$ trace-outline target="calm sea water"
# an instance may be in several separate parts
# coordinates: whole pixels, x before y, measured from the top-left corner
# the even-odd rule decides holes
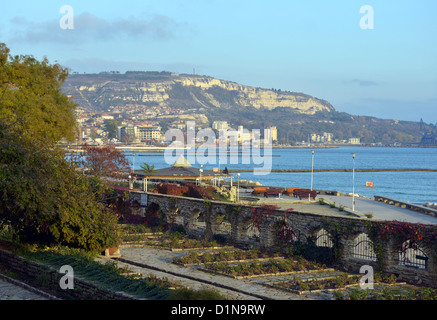
[[[437,148],[382,148],[360,147],[341,147],[325,149],[315,149],[314,160],[314,169],[352,169],[353,163],[352,153],[356,153],[355,164],[356,169],[437,169]],[[366,180],[374,183],[373,194],[391,197],[399,200],[422,204],[428,202],[437,203],[437,172],[355,172],[355,193],[372,196],[372,188],[366,188]],[[311,188],[311,172],[305,173],[270,173],[266,175],[256,175],[252,172],[243,172],[239,175],[241,180],[248,180],[257,181],[264,185],[287,187]],[[312,164],[312,158],[311,149],[273,149],[273,169],[302,169],[311,170]],[[352,192],[352,172],[315,172],[313,176],[313,188],[317,189],[336,190],[347,193]],[[145,162],[158,169],[171,166],[165,161],[163,156],[150,156],[136,152],[135,157],[135,169],[140,169],[140,165]],[[229,156],[226,162],[222,157],[220,166],[222,170],[226,167],[230,170],[251,170],[255,167],[261,168],[263,164],[243,164],[240,158],[237,164],[230,164]],[[211,169],[218,166],[218,160],[216,164],[205,164],[204,169]],[[193,163],[193,167],[200,167],[200,164]],[[127,154],[128,158],[132,161],[132,154]]]

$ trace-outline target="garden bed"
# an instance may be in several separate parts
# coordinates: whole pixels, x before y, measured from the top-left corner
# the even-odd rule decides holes
[[[288,281],[281,281],[263,284],[267,286],[300,295],[305,294],[323,292],[332,292],[353,287],[356,287],[360,285],[360,280],[364,275],[350,274],[345,274],[338,276],[334,276],[305,280],[296,279]],[[406,285],[406,282],[397,282],[393,277],[381,277],[377,276],[372,286],[389,286]]]
[[[281,260],[286,258],[276,253],[273,254],[255,249],[247,250],[225,250],[213,253],[207,252],[199,253],[201,252],[192,252],[184,256],[180,257],[175,257],[172,262],[179,265],[185,266],[207,264],[205,263],[223,262],[225,261],[229,263],[239,263],[257,261],[267,261],[270,259],[276,259]]]
[[[282,281],[270,283],[265,283],[266,286],[300,295],[310,293],[335,291],[336,290],[359,285],[361,276],[345,275],[346,276],[329,277],[307,280],[300,280],[296,279],[289,281]]]
[[[178,233],[164,233],[141,233],[129,234],[124,237],[125,240],[120,247],[144,247],[155,248],[165,250],[177,251],[211,249],[229,249],[234,247],[228,246],[221,245],[215,241],[210,241],[203,239],[200,240],[186,237],[185,235]]]
[[[238,279],[257,277],[285,275],[313,272],[321,272],[334,271],[334,269],[328,268],[323,265],[305,260],[301,258],[300,259],[288,258],[281,260],[271,258],[266,261],[261,261],[242,263],[216,262],[204,264],[204,269],[199,269],[205,271]]]

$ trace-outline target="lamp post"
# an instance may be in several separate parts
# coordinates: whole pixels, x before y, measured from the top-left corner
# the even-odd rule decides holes
[[[311,191],[313,191],[313,181],[314,165],[314,155],[315,151],[313,149],[312,151],[312,166],[311,181]]]
[[[237,203],[239,203],[239,185],[240,173],[237,173],[238,178],[237,185]]]
[[[201,169],[199,170],[200,174],[199,184],[201,184],[202,174],[203,170],[203,166],[201,163]]]
[[[354,187],[354,183],[355,177],[354,179],[355,171],[355,153],[352,154],[353,160],[353,178],[352,195],[353,199],[352,204],[352,210],[355,211],[355,196]]]
[[[143,180],[143,185],[144,189],[143,187],[144,192],[147,192],[148,190],[148,185],[147,187],[148,182],[147,179],[148,181],[147,177],[144,177]]]

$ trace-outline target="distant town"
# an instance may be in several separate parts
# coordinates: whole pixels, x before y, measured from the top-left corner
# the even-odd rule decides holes
[[[160,123],[154,119],[156,115],[174,115],[180,110],[162,106],[151,107],[146,110],[142,107],[134,105],[129,105],[124,108],[114,108],[111,113],[88,112],[79,106],[76,110],[76,114],[78,123],[78,142],[93,145],[122,144],[125,145],[142,145],[163,147],[172,141],[165,141],[165,132]],[[319,146],[362,145],[359,137],[351,137],[346,140],[339,140],[335,139],[334,134],[329,132],[323,132],[321,133],[313,133],[308,136],[308,140],[294,143],[293,146],[299,147]],[[251,133],[240,125],[236,124],[232,124],[226,121],[213,121],[210,128],[219,133],[221,130],[236,129],[239,133],[239,142],[245,139],[252,140]],[[267,128],[271,130],[272,142],[273,146],[280,147],[286,147],[292,145],[282,143],[278,138],[278,131],[275,125]],[[175,129],[186,130],[187,120],[183,119],[173,121],[168,124],[168,129]],[[203,123],[196,123],[196,129],[202,129],[208,127]],[[379,146],[382,144],[371,144],[374,146]]]

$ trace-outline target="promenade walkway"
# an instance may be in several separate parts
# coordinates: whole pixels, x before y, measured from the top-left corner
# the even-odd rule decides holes
[[[292,208],[300,212],[330,215],[340,215],[344,216],[352,213],[358,217],[369,218],[365,215],[371,215],[374,220],[398,221],[414,223],[431,224],[437,224],[437,217],[428,215],[404,208],[394,206],[368,198],[355,197],[355,210],[352,212],[352,202],[353,198],[350,196],[341,196],[319,195],[316,201],[303,200],[299,200],[293,197],[283,196],[279,198],[260,198],[259,203],[269,204],[273,205],[276,204],[279,208],[284,209]],[[325,200],[325,205],[320,205],[318,200],[322,198]],[[341,212],[337,209],[340,205],[344,207],[345,211]],[[331,208],[327,203],[335,203],[336,208]]]

